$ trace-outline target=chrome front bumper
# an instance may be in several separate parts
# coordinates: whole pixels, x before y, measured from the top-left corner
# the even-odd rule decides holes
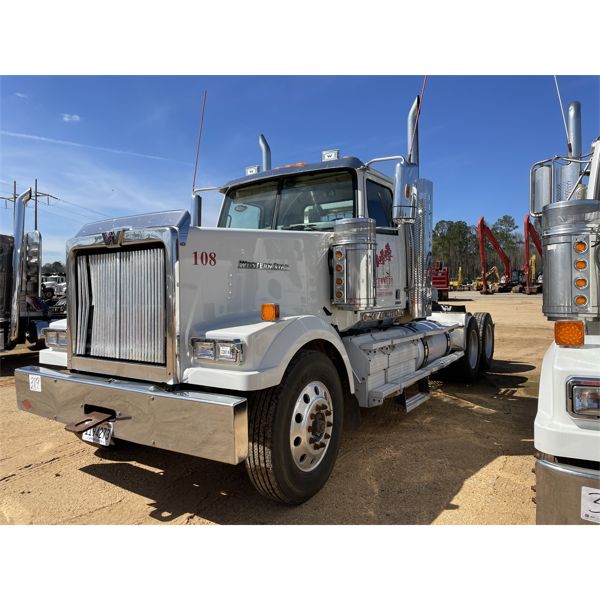
[[[582,487],[595,488],[600,488],[600,472],[568,465],[551,462],[542,458],[537,460],[535,468],[536,478],[536,524],[595,524],[581,518],[581,507]]]
[[[156,385],[52,370],[42,367],[33,366],[15,369],[17,404],[19,409],[64,423],[78,421],[87,413],[100,408],[115,414],[114,433],[115,438],[231,464],[238,464],[247,457],[248,447],[247,403],[245,398],[192,391],[167,392]]]

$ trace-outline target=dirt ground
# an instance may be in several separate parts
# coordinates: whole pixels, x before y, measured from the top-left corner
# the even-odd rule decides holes
[[[345,434],[333,474],[322,491],[300,507],[281,506],[262,498],[250,484],[243,465],[231,466],[151,448],[128,444],[119,449],[99,449],[81,442],[60,424],[16,410],[13,369],[37,361],[37,353],[24,352],[0,357],[0,523],[36,524],[149,524],[154,523],[245,524],[534,524],[536,508],[532,501],[533,431],[541,359],[552,338],[552,327],[541,314],[541,297],[512,294],[483,295],[463,291],[450,296],[471,311],[490,311],[496,323],[496,348],[493,369],[472,385],[433,382],[432,399],[405,416],[392,402],[371,410],[363,410],[361,428]]]

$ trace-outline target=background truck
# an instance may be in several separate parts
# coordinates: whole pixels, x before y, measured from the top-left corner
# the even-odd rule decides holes
[[[534,441],[538,456],[536,463],[536,488],[537,522],[542,524],[577,523],[600,523],[600,137],[594,141],[590,153],[582,155],[580,103],[572,102],[569,107],[568,120],[569,151],[567,157],[556,157],[533,164],[530,176],[530,214],[535,219],[541,219],[544,275],[543,296],[543,312],[550,320],[555,321],[554,341],[544,356],[541,374],[537,415],[535,421]]]
[[[56,297],[61,297],[66,295],[66,276],[57,273],[42,276],[41,286],[43,298],[50,299]]]
[[[25,232],[25,218],[26,206],[31,198],[31,188],[16,199],[13,235],[0,235],[0,349],[11,350],[16,344],[27,342],[34,350],[43,347],[44,341],[41,332],[49,323],[54,314],[49,304],[41,298],[41,279],[42,237],[39,231]]]
[[[442,261],[435,261],[432,270],[432,285],[437,291],[437,300],[448,300],[450,285],[448,267],[443,265]]]
[[[432,183],[419,177],[417,118],[420,103],[418,96],[408,116],[408,154],[363,161],[353,157],[340,157],[338,150],[323,151],[321,162],[272,168],[270,148],[261,134],[262,165],[246,168],[246,175],[219,188],[224,197],[217,227],[200,227],[201,190],[195,190],[193,218],[188,211],[169,211],[86,224],[67,245],[67,322],[52,327],[47,338],[52,349],[42,352],[41,361],[52,365],[16,369],[17,402],[20,409],[66,423],[66,428],[88,442],[108,445],[120,439],[233,464],[245,462],[251,481],[262,495],[291,505],[306,501],[324,485],[333,469],[344,426],[357,426],[361,408],[376,408],[392,397],[408,412],[430,398],[428,376],[443,369],[468,382],[491,363],[494,345],[494,326],[489,313],[432,312],[431,256],[432,242]],[[394,179],[373,168],[375,162],[396,162]]]

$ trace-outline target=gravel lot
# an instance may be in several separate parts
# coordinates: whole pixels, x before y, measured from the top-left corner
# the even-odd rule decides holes
[[[471,311],[490,311],[496,323],[496,359],[491,372],[472,385],[433,382],[433,398],[406,416],[392,403],[362,412],[362,426],[356,431],[346,433],[331,480],[319,494],[300,507],[285,507],[259,497],[247,479],[243,464],[235,467],[155,449],[128,444],[118,450],[99,449],[81,442],[60,424],[16,410],[13,369],[37,361],[35,352],[0,356],[0,523],[81,524],[193,523],[206,524],[534,524],[536,508],[532,501],[533,431],[541,359],[552,338],[552,326],[541,314],[541,296],[460,292],[450,296]]]

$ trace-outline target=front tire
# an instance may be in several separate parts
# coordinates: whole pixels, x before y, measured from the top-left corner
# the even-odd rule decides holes
[[[254,486],[262,495],[279,502],[295,505],[303,503],[319,491],[327,481],[333,468],[341,440],[343,424],[343,390],[337,370],[330,359],[321,352],[309,350],[301,352],[292,360],[280,385],[257,393],[250,401],[249,414],[249,453],[246,463],[246,469]]]

